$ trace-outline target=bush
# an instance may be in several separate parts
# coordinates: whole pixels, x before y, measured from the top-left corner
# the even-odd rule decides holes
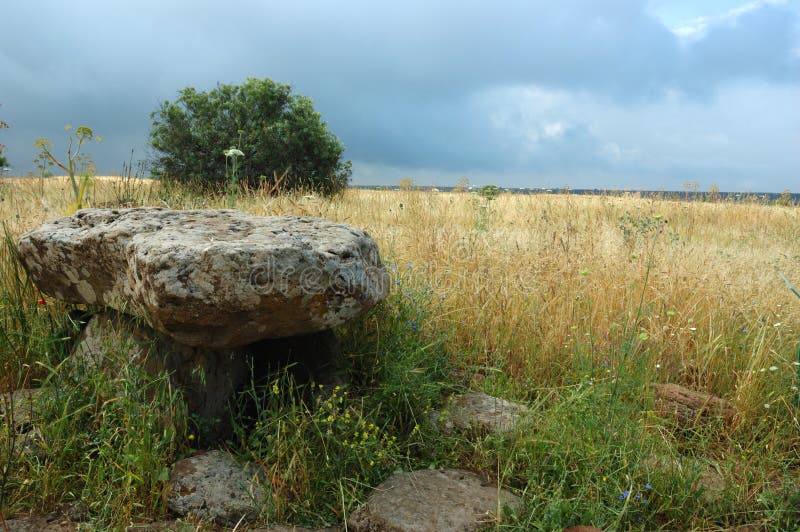
[[[219,186],[226,182],[226,158],[222,151],[234,146],[245,154],[238,168],[239,181],[252,186],[268,186],[287,191],[303,189],[316,191],[324,195],[334,194],[346,187],[352,171],[350,162],[340,160],[345,147],[327,128],[309,98],[291,94],[290,86],[265,79],[249,78],[242,86],[220,85],[208,92],[199,92],[192,88],[184,88],[176,102],[165,101],[152,115],[151,144],[157,153],[154,163],[154,176],[180,181]]]

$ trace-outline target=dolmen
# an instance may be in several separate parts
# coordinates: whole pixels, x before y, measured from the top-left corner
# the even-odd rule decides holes
[[[314,351],[330,351],[332,328],[359,317],[388,295],[390,280],[373,239],[362,229],[317,218],[290,216],[256,217],[234,210],[174,210],[162,208],[130,208],[126,209],[84,209],[71,216],[52,219],[22,235],[19,241],[19,256],[30,278],[43,293],[66,302],[104,308],[87,330],[77,351],[88,359],[106,344],[102,331],[132,339],[136,347],[130,356],[150,359],[157,369],[171,371],[187,395],[190,410],[212,417],[221,416],[228,399],[250,376],[249,364],[259,364],[252,354],[279,351],[281,356],[299,351],[314,358]],[[153,361],[152,349],[160,352]]]

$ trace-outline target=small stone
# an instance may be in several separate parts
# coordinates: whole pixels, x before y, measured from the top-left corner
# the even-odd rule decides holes
[[[8,395],[8,393],[0,395],[0,425],[3,425],[7,418],[13,419],[14,426],[18,431],[32,422],[35,405],[37,400],[41,394],[41,390],[37,388],[27,388],[16,390]]]
[[[728,487],[728,483],[714,465],[694,458],[686,457],[680,457],[672,458],[664,456],[650,456],[642,461],[641,465],[651,474],[657,474],[665,469],[688,481],[692,479],[692,490],[699,492],[699,496],[704,504],[714,504],[720,501]]]
[[[212,520],[219,525],[234,525],[240,522],[250,522],[257,518],[266,493],[260,483],[260,470],[252,464],[239,465],[224,451],[210,451],[180,461],[174,464],[170,476],[171,491],[167,499],[167,505],[170,510],[181,516],[189,515],[206,520]]]
[[[700,421],[713,417],[731,418],[734,414],[734,410],[727,402],[720,398],[706,393],[691,390],[677,384],[670,384],[654,383],[652,387],[654,392],[654,404],[656,412],[661,416],[673,418],[683,427],[690,428]]]
[[[513,430],[522,416],[529,411],[527,406],[491,396],[481,392],[454,396],[448,406],[448,411],[446,415],[441,412],[434,412],[431,417],[445,433],[455,430],[463,432],[476,432],[480,434],[485,434],[493,432],[508,432]]]
[[[318,529],[313,529],[304,527],[288,525],[272,525],[265,528],[256,528],[250,529],[250,532],[340,532],[341,528],[337,527],[333,527]]]
[[[77,524],[70,522],[67,518],[54,514],[49,515],[34,515],[5,520],[5,524],[9,532],[74,532],[78,530]],[[2,529],[2,524],[0,524],[0,529]]]
[[[439,469],[396,473],[377,487],[364,505],[351,515],[347,529],[357,532],[390,531],[394,532],[417,531],[444,532],[464,532],[478,530],[498,521],[504,508],[519,509],[520,499],[508,491],[483,481],[479,476],[467,471]]]

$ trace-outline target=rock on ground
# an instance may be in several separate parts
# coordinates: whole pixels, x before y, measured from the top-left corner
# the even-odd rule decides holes
[[[642,465],[651,472],[657,474],[662,470],[668,469],[685,479],[693,479],[691,489],[698,492],[703,503],[711,505],[719,503],[729,486],[728,482],[715,465],[695,458],[685,457],[670,458],[665,456],[650,456],[643,461]]]
[[[210,451],[180,461],[174,464],[170,476],[171,491],[167,499],[167,507],[177,515],[184,516],[190,515],[205,520],[211,520],[220,525],[234,525],[240,522],[250,522],[258,517],[260,507],[267,496],[260,482],[260,470],[251,464],[239,465],[224,451]]]
[[[13,425],[15,436],[15,451],[35,455],[43,459],[45,451],[44,437],[40,427],[36,425],[37,421],[35,414],[36,410],[36,403],[40,398],[42,390],[38,387],[28,389],[20,389],[13,392],[0,395],[0,430],[4,430]]]
[[[481,392],[455,396],[449,404],[447,414],[440,412],[434,412],[432,418],[444,432],[451,432],[455,430],[463,432],[476,432],[482,434],[494,432],[505,432],[513,430],[522,415],[528,412],[528,408],[524,405],[488,395]]]
[[[53,514],[51,515],[38,515],[22,517],[6,520],[5,523],[9,532],[73,532],[78,530],[78,526],[63,516]],[[0,530],[2,530],[2,525],[0,522]]]
[[[304,527],[285,525],[272,525],[265,528],[254,528],[249,531],[252,532],[340,532],[342,529],[338,527],[332,527],[320,529],[312,529]]]
[[[41,392],[39,388],[26,388],[15,390],[14,392],[0,395],[0,426],[4,426],[8,422],[13,421],[14,428],[19,432],[25,432],[25,428],[32,423],[33,414],[36,402]]]
[[[706,393],[691,390],[677,384],[654,383],[652,387],[654,392],[654,404],[656,412],[665,417],[673,418],[682,426],[689,428],[700,421],[713,417],[731,418],[734,414],[734,410],[727,402],[720,398]]]
[[[326,330],[357,317],[386,297],[389,290],[389,277],[381,261],[376,243],[361,229],[316,218],[288,216],[278,217],[257,217],[231,210],[202,210],[180,211],[156,208],[84,209],[69,217],[55,218],[24,234],[19,241],[20,257],[30,277],[43,292],[67,302],[104,305],[145,318],[152,326],[184,344],[197,347],[222,348],[246,345],[261,339],[286,337]]]
[[[288,338],[263,340],[242,348],[232,349],[208,349],[183,345],[144,324],[141,320],[111,311],[93,314],[82,332],[68,362],[77,371],[103,371],[115,377],[130,363],[137,364],[153,378],[167,371],[172,382],[182,393],[189,412],[203,420],[200,437],[203,444],[224,440],[230,433],[230,404],[255,378],[256,384],[265,376],[282,367],[288,367],[298,382],[328,382],[339,350],[337,338],[331,330]]]
[[[134,363],[154,378],[167,372],[173,384],[181,390],[189,413],[203,420],[200,437],[202,442],[212,442],[225,438],[230,431],[230,414],[229,403],[250,381],[251,374],[250,359],[245,352],[231,349],[207,349],[182,345],[159,333],[135,318],[110,311],[99,313],[91,317],[68,361],[74,367],[83,371],[104,371],[115,377],[129,364]]]
[[[520,498],[505,490],[498,490],[497,486],[483,481],[479,476],[465,470],[437,470],[423,470],[407,473],[396,473],[376,488],[363,506],[350,516],[348,529],[357,532],[404,532],[408,531],[431,532],[457,532],[478,530],[496,521],[504,507],[518,509]]]

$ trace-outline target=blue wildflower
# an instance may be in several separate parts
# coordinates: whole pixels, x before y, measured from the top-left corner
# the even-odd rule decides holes
[[[651,490],[652,488],[651,484],[649,483],[648,482],[645,486],[646,491],[647,490]]]

